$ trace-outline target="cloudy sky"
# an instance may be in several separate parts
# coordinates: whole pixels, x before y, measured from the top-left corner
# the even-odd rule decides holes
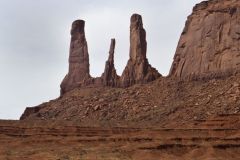
[[[116,38],[115,63],[118,74],[121,74],[125,65],[126,65],[129,53],[129,21],[131,14],[138,13],[142,15],[144,26],[147,32],[148,51],[147,55],[150,63],[163,75],[168,74],[177,43],[187,17],[191,12],[193,6],[202,0],[106,0],[102,1],[98,0],[37,0],[0,0],[0,90],[0,119],[18,119],[26,107],[30,106],[34,106],[58,97],[59,95],[59,86],[68,69],[68,56],[70,37],[70,29],[72,21],[83,18],[86,22],[86,36],[88,44],[90,57],[90,65],[91,75],[95,77],[100,76],[103,71],[105,62],[107,58],[111,38]]]

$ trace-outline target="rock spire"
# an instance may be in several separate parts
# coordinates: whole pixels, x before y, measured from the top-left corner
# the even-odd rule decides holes
[[[69,53],[69,69],[68,73],[65,77],[61,84],[61,94],[63,94],[68,91],[74,88],[79,86],[86,80],[90,78],[89,69],[89,59],[87,42],[85,36],[85,31],[84,29],[85,25],[85,21],[81,20],[77,20],[73,22],[71,32],[70,55]]]
[[[110,47],[108,60],[106,62],[104,72],[101,77],[103,81],[103,85],[106,86],[110,86],[114,87],[118,86],[119,77],[116,72],[116,70],[114,64],[114,57],[115,43],[115,39],[111,39],[111,42]]]
[[[130,51],[129,55],[130,59],[129,59],[121,77],[121,83],[122,87],[127,87],[137,83],[144,83],[155,80],[156,79],[161,76],[155,68],[151,67],[146,57],[147,50],[146,33],[145,29],[143,27],[142,19],[141,15],[135,14],[134,13],[131,17],[130,32]]]
[[[73,22],[71,32],[71,39],[69,59],[69,69],[68,73],[65,77],[61,84],[61,95],[75,88],[88,86],[90,85],[98,87],[100,86],[123,87],[128,87],[135,84],[140,83],[146,83],[154,80],[161,76],[155,68],[151,67],[146,57],[147,50],[146,33],[145,29],[143,28],[142,17],[136,13],[131,16],[130,33],[130,50],[129,57],[130,57],[121,77],[118,76],[114,65],[115,39],[111,39],[111,41],[108,60],[106,62],[104,72],[101,77],[93,78],[90,76],[89,69],[89,61],[88,48],[84,30],[85,24],[84,20],[77,20]]]

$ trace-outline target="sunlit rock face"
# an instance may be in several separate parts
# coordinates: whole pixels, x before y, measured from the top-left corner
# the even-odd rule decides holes
[[[238,72],[240,69],[240,19],[239,21],[240,13],[240,1],[236,0],[212,0],[210,1],[205,1],[199,4],[194,7],[193,12],[188,18],[185,27],[183,31],[174,57],[174,61],[171,68],[169,76],[173,76],[178,77],[182,79],[199,79],[207,77],[211,78],[219,76],[224,76]]]
[[[61,94],[63,94],[68,91],[79,86],[83,81],[88,79],[90,78],[89,69],[89,59],[87,42],[85,36],[85,30],[84,32],[85,22],[82,20],[77,20],[73,22],[71,32],[71,41],[70,45],[69,62],[69,69],[68,73],[65,77],[61,84]]]

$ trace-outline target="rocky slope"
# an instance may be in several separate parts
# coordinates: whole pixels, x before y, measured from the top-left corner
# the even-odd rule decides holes
[[[231,75],[239,71],[240,67],[240,50],[239,46],[240,34],[240,23],[239,19],[240,13],[240,1],[236,0],[211,0],[209,1],[204,1],[194,7],[193,12],[188,18],[184,29],[180,38],[176,52],[174,57],[174,61],[171,68],[170,76],[174,76],[183,79],[192,79],[211,78]]]
[[[87,125],[97,125],[103,126],[107,125],[142,126],[151,126],[168,127],[183,126],[191,123],[195,120],[200,120],[214,115],[225,114],[232,114],[240,112],[240,76],[239,75],[226,78],[208,81],[193,81],[189,82],[176,80],[171,78],[160,78],[152,83],[135,85],[126,89],[122,88],[90,87],[75,89],[67,93],[62,97],[47,103],[44,103],[36,108],[27,108],[21,119],[30,120],[65,120],[74,121],[80,124]]]

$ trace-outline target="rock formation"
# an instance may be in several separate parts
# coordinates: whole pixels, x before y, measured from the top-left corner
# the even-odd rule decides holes
[[[125,68],[121,77],[121,86],[126,87],[130,86],[137,83],[143,83],[147,82],[152,81],[161,76],[155,68],[152,68],[148,61],[146,57],[147,47],[146,36],[146,32],[144,28],[143,27],[142,19],[141,15],[135,14],[134,13],[131,17],[130,34],[130,59],[128,60],[126,68]]]
[[[115,40],[111,41],[109,56],[103,75],[97,78],[91,78],[88,67],[89,67],[87,51],[79,51],[80,56],[75,56],[80,59],[75,61],[73,54],[78,45],[86,48],[85,35],[82,41],[74,40],[82,36],[72,37],[70,56],[70,66],[73,66],[66,78],[62,86],[64,93],[72,88],[81,86],[91,85],[91,87],[77,89],[68,94],[61,95],[62,97],[35,107],[27,107],[21,118],[23,120],[61,120],[68,120],[85,125],[90,124],[106,124],[111,127],[111,123],[128,125],[132,123],[145,125],[149,121],[152,126],[161,124],[164,128],[168,127],[166,122],[173,122],[176,126],[183,125],[195,124],[197,122],[214,115],[221,115],[232,114],[239,117],[240,111],[240,74],[222,79],[214,79],[207,81],[187,81],[188,78],[200,78],[221,76],[225,76],[239,70],[240,58],[239,46],[240,38],[240,1],[235,0],[212,0],[210,1],[201,3],[194,8],[193,13],[188,19],[179,43],[169,77],[161,77],[154,82],[147,85],[137,85],[127,89],[102,87],[102,86],[125,87],[138,83],[144,83],[155,79],[161,75],[149,65],[146,56],[146,34],[143,28],[142,20],[140,15],[135,14],[131,17],[130,38],[130,58],[124,71],[119,79],[114,66],[114,52]],[[73,26],[73,34],[84,28],[77,24]],[[83,68],[78,68],[77,72],[73,72],[76,65],[85,64]],[[183,79],[183,81],[179,81],[176,77]],[[86,52],[87,58],[83,58]],[[80,76],[77,80],[73,78]],[[221,126],[226,124],[221,122]]]
[[[61,94],[63,94],[68,91],[79,86],[86,80],[90,78],[89,69],[89,59],[87,42],[85,37],[85,33],[84,29],[85,25],[85,21],[81,20],[77,20],[73,22],[71,32],[70,55],[69,53],[69,69],[68,73],[65,77],[61,84]]]
[[[106,86],[111,86],[113,87],[118,86],[119,77],[116,72],[116,70],[114,64],[114,57],[115,43],[115,39],[111,39],[111,42],[110,47],[108,60],[106,62],[104,72],[101,77],[102,79],[103,85]]]
[[[189,16],[187,20],[186,25],[183,31],[174,57],[174,61],[171,68],[169,76],[173,76],[178,77],[182,79],[199,79],[207,77],[211,78],[219,76],[225,76],[237,72],[240,68],[240,23],[239,19],[240,15],[240,1],[234,0],[213,0],[209,1],[205,1],[199,4],[194,7],[192,15]]]
[[[133,85],[137,83],[144,83],[152,81],[161,76],[156,69],[151,67],[146,57],[147,46],[146,37],[146,33],[143,27],[141,15],[134,14],[131,18],[130,35],[130,58],[124,71],[121,77],[117,76],[116,70],[114,66],[114,59],[115,39],[112,38],[109,53],[109,57],[106,63],[104,72],[101,77],[93,78],[90,76],[89,69],[89,59],[87,43],[84,30],[85,24],[84,20],[77,20],[73,22],[71,32],[71,39],[69,61],[69,69],[68,73],[65,77],[61,84],[61,95],[75,88],[92,85],[93,86],[100,86],[123,87],[127,87]]]

